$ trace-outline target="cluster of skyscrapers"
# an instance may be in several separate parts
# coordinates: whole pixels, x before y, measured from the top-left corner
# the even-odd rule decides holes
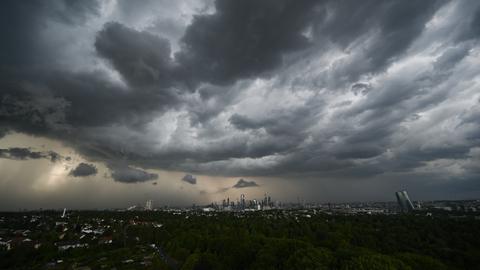
[[[239,199],[238,197],[236,201],[232,200],[228,197],[222,200],[220,206],[216,201],[204,209],[224,211],[244,211],[267,210],[271,209],[280,208],[283,206],[278,202],[273,202],[270,196],[268,196],[266,192],[262,200],[253,199],[251,200],[247,200],[245,194],[241,194]],[[397,200],[398,206],[401,212],[406,213],[414,211],[416,209],[409,197],[407,191],[403,190],[395,193]],[[147,200],[142,210],[153,210],[153,200]],[[138,210],[143,207],[133,206],[128,208],[128,210]],[[300,204],[300,199],[297,206],[305,207],[305,203]],[[330,209],[330,204],[328,204]]]
[[[230,210],[262,210],[271,209],[275,207],[275,205],[270,196],[265,193],[263,200],[252,199],[254,200],[247,200],[245,194],[241,194],[240,199],[235,202],[230,200],[230,198],[223,199],[221,205],[217,205],[216,203],[212,204],[212,207],[221,210],[229,211]]]

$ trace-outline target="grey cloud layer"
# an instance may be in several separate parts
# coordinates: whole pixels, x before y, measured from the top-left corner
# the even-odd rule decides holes
[[[4,158],[17,160],[40,159],[47,159],[53,162],[55,162],[63,157],[59,154],[55,152],[51,151],[32,151],[31,149],[27,148],[11,147],[13,148],[4,149],[0,149],[0,158]]]
[[[95,45],[96,50],[100,55],[109,60],[115,69],[119,71],[123,78],[129,83],[136,86],[150,85],[154,84],[158,87],[157,90],[169,86],[172,79],[173,65],[170,55],[171,51],[169,41],[148,32],[139,32],[118,23],[107,23],[104,28],[98,33]]]
[[[190,174],[186,174],[182,179],[182,181],[186,182],[190,184],[194,185],[198,182],[197,181],[196,177]]]
[[[112,171],[111,177],[116,181],[126,183],[133,183],[150,181],[154,180],[158,178],[158,175],[154,173],[149,173],[145,171],[135,168],[130,167],[130,166],[115,165],[111,165],[109,166]]]
[[[95,165],[86,163],[79,163],[72,171],[71,169],[70,175],[74,176],[75,177],[84,177],[94,175],[96,175],[98,171]]]
[[[144,2],[132,10],[127,2],[120,1],[111,14],[105,14],[101,1],[83,2],[73,6],[58,0],[48,4],[34,1],[28,5],[10,1],[2,13],[30,16],[30,21],[12,20],[9,27],[1,26],[7,41],[0,47],[5,57],[0,66],[0,130],[14,130],[61,140],[92,160],[113,164],[121,161],[129,164],[111,168],[113,179],[123,182],[138,182],[155,179],[153,175],[129,166],[178,170],[216,175],[246,176],[251,175],[347,178],[383,177],[387,179],[405,174],[432,179],[473,179],[480,174],[475,164],[480,145],[479,100],[478,82],[480,5],[475,1],[394,1],[220,0],[202,10],[195,9],[188,23],[179,15],[175,18],[159,11],[161,7],[177,9],[177,1]],[[33,46],[29,39],[35,38],[47,45],[63,39],[74,25],[89,43],[64,52],[61,47]],[[67,56],[71,50],[80,50],[91,63],[80,66],[78,55]],[[58,27],[57,39],[50,36],[49,27]],[[140,13],[148,14],[150,21],[140,24]],[[62,61],[55,61],[55,52],[62,56]],[[64,62],[70,57],[72,63],[65,68]],[[36,28],[42,22],[48,30]]]
[[[232,187],[235,188],[243,188],[252,187],[256,187],[259,185],[254,181],[250,181],[242,179],[239,179],[237,183]]]

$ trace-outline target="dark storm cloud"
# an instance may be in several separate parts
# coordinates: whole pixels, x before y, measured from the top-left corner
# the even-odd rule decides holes
[[[435,62],[434,67],[439,70],[439,72],[443,71],[447,71],[451,69],[453,67],[465,57],[467,56],[470,50],[470,47],[465,44],[461,44],[461,45],[454,47],[450,48],[443,53]]]
[[[0,139],[6,135],[7,135],[9,131],[8,129],[4,127],[0,127]]]
[[[304,128],[310,126],[314,120],[312,120],[315,110],[306,105],[304,108],[285,110],[274,110],[272,115],[266,116],[262,119],[253,119],[237,114],[232,115],[228,121],[238,129],[244,130],[264,128],[270,135],[285,136],[298,136]],[[315,104],[319,107],[320,104]]]
[[[0,46],[0,67],[5,68],[29,68],[33,65],[43,64],[44,65],[49,64],[54,56],[48,50],[48,41],[44,41],[40,33],[45,26],[48,20],[71,25],[83,24],[88,18],[98,15],[99,2],[95,0],[88,0],[84,1],[76,0],[57,0],[49,1],[35,0],[23,2],[12,0],[7,0],[2,2],[2,8],[0,11],[0,31],[3,37]]]
[[[377,144],[373,143],[369,143],[371,144],[351,144],[344,148],[347,148],[345,149],[337,149],[337,150],[334,154],[336,158],[341,159],[345,158],[352,159],[362,159],[374,157],[380,155],[385,150]]]
[[[429,20],[442,1],[431,0],[425,1],[411,1],[407,2],[399,1],[387,1],[384,4],[384,10],[380,12],[381,18],[378,24],[381,32],[381,39],[370,48],[370,63],[372,67],[383,67],[397,55],[403,52],[423,30],[427,21]]]
[[[186,174],[182,179],[182,181],[186,182],[190,184],[194,185],[198,182],[197,181],[196,177],[190,174]]]
[[[229,120],[231,124],[235,126],[236,128],[241,130],[252,129],[257,129],[263,127],[266,123],[266,121],[259,121],[255,119],[250,119],[244,116],[237,114],[235,114],[231,116]]]
[[[61,157],[61,155],[53,151],[32,151],[31,149],[27,148],[11,147],[13,148],[4,149],[0,149],[0,158],[12,159],[17,160],[40,159],[47,159],[53,162],[54,162],[58,161]]]
[[[119,182],[126,183],[134,183],[150,181],[154,180],[158,178],[158,175],[153,173],[149,173],[145,171],[127,166],[114,165],[110,165],[109,167],[112,171],[111,175],[114,180]]]
[[[257,187],[258,185],[254,180],[250,181],[242,179],[239,179],[237,183],[232,187],[235,188],[242,188],[253,187]]]
[[[365,83],[358,82],[358,83],[353,84],[351,87],[352,92],[356,95],[360,94],[364,95],[368,93],[371,88],[371,86]]]
[[[17,130],[21,130],[28,133],[39,134],[48,132],[50,128],[64,124],[64,110],[68,105],[63,98],[56,98],[41,91],[34,93],[29,92],[29,91],[1,81],[0,86],[2,90],[0,93],[0,126]]]
[[[75,177],[84,177],[94,175],[96,175],[98,171],[95,165],[86,163],[81,163],[77,165],[77,167],[72,170],[71,169],[70,175],[74,176]]]
[[[344,60],[336,62],[333,70],[334,84],[353,83],[363,74],[381,71],[403,53],[421,32],[427,22],[444,1],[414,1],[410,2],[394,1],[365,1],[359,2],[343,1],[309,2],[269,1],[251,3],[247,1],[241,3],[226,1],[218,1],[216,14],[198,17],[187,30],[183,40],[185,45],[182,51],[177,54],[178,61],[191,69],[196,67],[195,71],[190,71],[191,76],[203,76],[205,80],[218,83],[226,82],[241,78],[262,76],[263,72],[275,69],[283,63],[284,56],[295,51],[304,51],[309,48],[324,50],[323,46],[332,42],[342,48],[347,48],[362,38],[375,34],[371,39],[372,43],[364,49],[361,54],[353,55],[350,60]],[[272,33],[272,25],[283,30],[281,34],[271,36],[257,34],[265,29]],[[242,22],[245,16],[230,10],[241,10],[247,14],[247,18],[252,20],[251,24],[237,23],[237,19]],[[286,38],[303,45],[288,47],[282,38]],[[265,8],[275,10],[272,14],[262,16],[258,15]],[[201,63],[216,63],[208,68],[200,67]],[[282,22],[297,22],[286,28]],[[282,9],[286,13],[281,17],[275,17]],[[290,5],[296,5],[295,9],[289,9]],[[329,80],[318,77],[318,81]],[[304,14],[298,18],[297,12]],[[230,33],[240,33],[232,37]],[[309,30],[311,37],[306,37]],[[233,51],[228,47],[235,47]],[[216,76],[209,80],[209,76]],[[309,8],[308,12],[302,9]],[[249,75],[251,71],[255,76]]]
[[[42,1],[30,1],[29,3],[7,4],[12,10],[2,8],[2,12],[10,12],[15,19],[2,25],[2,33],[6,33],[8,37],[0,46],[0,52],[6,54],[0,65],[2,72],[0,76],[0,117],[2,126],[19,131],[56,137],[64,137],[58,133],[59,126],[64,132],[66,128],[75,129],[80,126],[98,126],[134,118],[140,121],[145,121],[139,114],[161,110],[168,104],[175,103],[175,97],[168,91],[157,86],[155,91],[150,88],[148,92],[144,87],[125,89],[117,84],[112,83],[105,73],[97,70],[92,71],[73,72],[58,68],[55,59],[61,53],[62,47],[55,52],[48,46],[49,40],[45,37],[41,37],[44,31],[48,30],[52,21],[65,25],[75,24],[77,26],[92,16],[97,16],[98,1],[53,1],[49,3]],[[107,56],[113,61],[121,46],[132,53],[132,48],[126,46],[122,34],[107,32],[107,27],[99,35],[99,51],[108,46],[108,38],[118,38],[110,42],[119,42],[120,47],[116,47]],[[129,73],[133,78],[146,76],[143,72],[151,67],[141,62],[141,55],[132,55],[125,63],[138,60],[139,71]],[[121,28],[129,33],[136,33],[132,29]],[[156,63],[157,58],[152,57],[147,60]],[[143,44],[149,44],[148,36]],[[141,44],[135,48],[145,49]],[[48,47],[42,47],[45,42]],[[106,38],[107,33],[112,34]],[[150,51],[149,53],[161,54]]]
[[[99,54],[110,61],[117,71],[118,70],[127,81],[135,85],[153,84],[154,83],[159,86],[170,86],[173,66],[170,56],[171,51],[169,41],[147,32],[139,32],[124,26],[118,23],[109,23],[105,25],[103,30],[98,33],[95,46]]]
[[[480,7],[476,7],[476,9],[474,9],[474,8],[476,4],[473,0],[470,4],[470,8],[475,11],[474,12],[472,17],[470,21],[464,25],[465,28],[465,32],[464,32],[459,35],[459,39],[461,40],[476,39],[480,36]]]
[[[182,64],[182,70],[186,75],[196,80],[222,84],[232,82],[241,78],[256,77],[260,76],[282,64],[282,56],[287,53],[303,49],[309,46],[309,41],[302,33],[317,14],[315,7],[317,1],[274,0],[260,1],[250,0],[244,1],[227,0],[223,1],[216,1],[216,12],[211,15],[204,15],[196,16],[182,39],[183,43],[182,51],[176,55],[178,62]]]
[[[101,14],[98,2],[8,2],[1,11],[3,41],[0,45],[0,136],[11,130],[58,139],[93,161],[111,164],[126,160],[122,166],[110,166],[114,180],[131,183],[156,179],[157,175],[143,171],[150,168],[181,170],[186,172],[238,176],[307,175],[312,177],[365,178],[385,175],[392,172],[405,173],[420,169],[442,159],[452,160],[474,176],[471,153],[479,144],[478,106],[472,106],[465,97],[472,97],[478,72],[472,64],[477,61],[480,8],[477,2],[367,0],[361,1],[267,0],[215,1],[215,12],[195,15],[188,26],[177,24],[180,19],[152,17],[147,26],[131,23],[147,12],[150,16],[154,2],[134,3],[121,0],[113,13],[123,16],[100,21],[86,38],[80,34],[72,43],[88,40],[88,51],[77,57],[76,50],[63,52],[63,46],[48,46],[55,35],[43,35],[53,22],[73,32]],[[83,56],[95,64],[106,63],[111,70],[92,68],[87,70],[57,63],[63,59],[80,61]],[[166,38],[179,37],[186,27],[179,44]],[[241,179],[238,187],[252,183]],[[121,17],[127,20],[107,22]],[[195,184],[191,178],[181,180]]]
[[[209,15],[196,15],[191,25],[187,28],[182,40],[181,51],[175,55],[175,65],[170,57],[170,46],[169,41],[147,32],[139,32],[117,23],[108,23],[98,35],[95,44],[96,48],[100,55],[108,59],[126,80],[134,84],[156,83],[167,87],[174,80],[182,85],[200,82],[209,82],[219,84],[232,83],[239,79],[259,76],[274,69],[283,63],[282,59],[285,54],[307,48],[309,43],[303,32],[316,15],[315,9],[316,1],[311,0],[297,1],[288,0],[274,1],[228,1],[216,1],[216,13]]]
[[[78,128],[93,128],[107,126],[116,123],[121,123],[135,126],[149,121],[152,114],[160,112],[175,105],[178,101],[176,94],[165,89],[158,91],[148,91],[136,88],[126,89],[110,81],[104,72],[92,72],[72,73],[56,71],[54,72],[39,72],[33,77],[34,81],[26,85],[21,80],[21,74],[4,73],[5,77],[10,74],[7,79],[0,81],[0,114],[1,126],[23,132],[60,138],[68,141],[72,130],[77,130],[76,136],[82,136]]]
[[[330,1],[325,5],[329,16],[320,23],[314,24],[313,34],[320,40],[328,39],[345,49],[363,38],[369,38],[370,42],[361,53],[354,55],[350,59],[337,62],[334,72],[335,79],[332,83],[336,85],[342,85],[354,82],[363,74],[381,72],[409,47],[412,42],[421,34],[427,22],[438,8],[447,1],[438,0],[416,1],[381,1],[374,0],[361,2],[349,1]]]

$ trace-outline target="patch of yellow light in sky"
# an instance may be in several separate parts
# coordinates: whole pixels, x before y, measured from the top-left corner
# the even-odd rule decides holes
[[[37,181],[34,185],[34,188],[37,189],[50,190],[55,189],[60,185],[64,184],[67,176],[69,172],[65,169],[65,165],[59,162],[57,163],[52,165],[50,170],[49,171],[49,172],[44,175],[43,179],[38,179],[41,181]]]
[[[41,137],[35,137],[20,133],[11,133],[0,139],[0,148],[20,147],[29,148],[33,151],[48,151],[52,150],[62,155],[71,157],[70,161],[63,160],[53,163],[46,159],[32,160],[22,160],[18,161],[14,160],[5,160],[9,165],[9,163],[20,170],[35,171],[34,175],[32,175],[31,188],[37,191],[53,191],[57,189],[62,185],[66,184],[68,175],[71,168],[82,158],[71,149],[64,146],[61,142]]]

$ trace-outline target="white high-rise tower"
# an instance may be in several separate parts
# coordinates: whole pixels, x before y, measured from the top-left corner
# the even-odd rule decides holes
[[[410,212],[414,210],[415,209],[406,191],[404,190],[402,191],[400,191],[396,192],[397,201],[403,213],[404,212]]]
[[[153,202],[152,200],[148,200],[146,201],[145,210],[153,210]]]

